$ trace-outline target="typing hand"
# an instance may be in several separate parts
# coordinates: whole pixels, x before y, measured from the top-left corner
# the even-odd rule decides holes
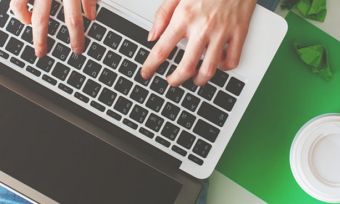
[[[33,39],[35,50],[36,56],[41,57],[45,55],[47,51],[47,43],[48,25],[51,6],[51,0],[34,0],[34,6],[32,14],[27,7],[28,0],[11,0],[10,7],[14,13],[21,22],[25,24],[32,24],[33,30]],[[82,15],[81,10],[82,5],[86,17],[91,20],[95,19],[96,11],[96,0],[64,0],[63,3],[64,5],[65,21],[69,31],[70,37],[71,46],[73,51],[78,54],[82,53],[84,46],[85,37],[84,36],[84,28]]]
[[[187,38],[188,42],[185,53],[180,63],[177,68],[167,79],[170,85],[177,86],[189,79],[193,78],[195,84],[200,86],[203,85],[213,77],[219,64],[224,69],[229,69],[234,68],[238,65],[242,49],[247,33],[249,23],[257,0],[164,0],[155,17],[155,21],[152,29],[149,34],[149,41],[158,40],[144,64],[142,71],[142,76],[146,79],[150,78],[157,69],[161,63],[165,60],[181,39]],[[196,68],[203,52],[205,55],[204,61],[199,69]]]

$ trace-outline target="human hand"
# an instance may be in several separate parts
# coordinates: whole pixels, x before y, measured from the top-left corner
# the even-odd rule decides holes
[[[42,57],[46,54],[47,50],[47,43],[48,25],[52,0],[34,0],[34,7],[32,13],[28,10],[27,6],[28,0],[11,0],[10,7],[16,16],[22,23],[27,24],[32,24],[33,38],[33,42],[35,49],[35,53],[37,57]],[[96,0],[64,0],[63,3],[64,4],[65,22],[68,28],[70,36],[71,47],[73,51],[77,54],[83,53],[85,39],[84,34],[84,30],[82,14],[81,8],[82,6],[86,17],[91,20],[95,19],[96,11]]]
[[[235,68],[238,65],[242,49],[247,33],[250,20],[256,4],[256,0],[165,0],[156,13],[154,25],[149,34],[149,41],[159,40],[151,51],[143,66],[141,74],[143,78],[147,79],[151,77],[161,64],[165,60],[181,39],[188,38],[188,42],[185,53],[176,70],[170,75],[167,78],[168,83],[173,86],[177,86],[189,79],[193,78],[195,84],[201,86],[211,79],[214,75],[218,64],[224,70]],[[199,69],[196,68],[203,53],[205,54],[204,61]]]

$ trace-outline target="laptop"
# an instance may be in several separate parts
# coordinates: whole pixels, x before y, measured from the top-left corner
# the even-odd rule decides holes
[[[260,6],[256,6],[238,69],[226,72],[218,71],[206,86],[198,87],[190,80],[178,87],[170,87],[165,80],[181,60],[185,49],[185,41],[179,44],[150,80],[143,80],[140,75],[140,69],[154,43],[147,42],[148,31],[151,27],[155,11],[161,3],[161,0],[143,1],[143,7],[138,0],[104,0],[98,3],[96,21],[90,21],[84,18],[84,26],[86,33],[86,51],[78,56],[72,53],[69,44],[68,30],[65,26],[63,8],[60,1],[53,0],[49,24],[48,53],[45,57],[39,59],[35,57],[32,45],[32,28],[20,23],[8,9],[10,0],[0,0],[0,59],[1,65],[0,85],[1,108],[0,115],[1,124],[0,147],[1,173],[0,184],[8,190],[38,203],[194,203],[200,191],[202,179],[208,178],[216,166],[284,37],[287,30],[286,22],[280,17]],[[18,181],[12,184],[9,180]],[[32,3],[27,4],[32,9]]]

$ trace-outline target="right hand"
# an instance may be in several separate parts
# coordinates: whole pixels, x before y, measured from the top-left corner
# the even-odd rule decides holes
[[[46,54],[47,50],[47,43],[48,25],[51,7],[52,0],[34,0],[34,5],[32,13],[28,10],[27,6],[28,0],[11,0],[10,7],[16,16],[22,23],[27,24],[32,24],[33,36],[33,42],[35,50],[35,55],[38,57],[42,57]],[[64,4],[65,22],[69,31],[70,37],[71,47],[74,53],[79,54],[83,53],[85,39],[83,21],[81,8],[82,6],[86,17],[91,20],[95,19],[96,13],[96,0],[64,0],[63,3]]]

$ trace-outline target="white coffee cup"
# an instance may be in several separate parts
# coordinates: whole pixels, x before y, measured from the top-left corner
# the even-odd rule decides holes
[[[306,123],[298,132],[292,144],[290,154],[290,164],[293,175],[298,183],[304,191],[313,197],[321,201],[332,203],[340,203],[340,114],[325,114],[317,117]]]

